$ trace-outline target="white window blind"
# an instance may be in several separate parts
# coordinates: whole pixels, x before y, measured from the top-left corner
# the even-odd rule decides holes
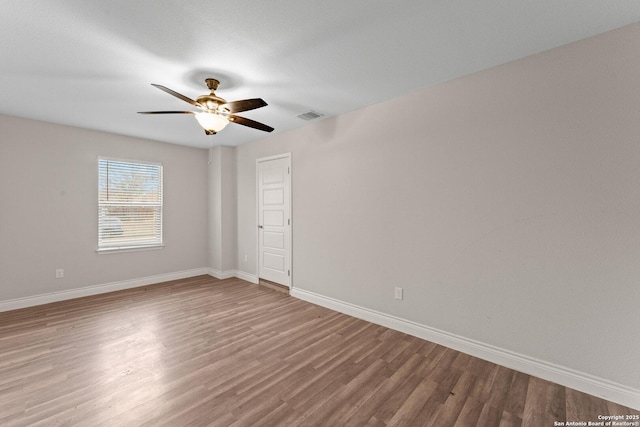
[[[131,161],[99,158],[99,190],[98,217],[98,250],[110,250],[140,248],[162,245],[163,178],[161,164],[135,162]]]

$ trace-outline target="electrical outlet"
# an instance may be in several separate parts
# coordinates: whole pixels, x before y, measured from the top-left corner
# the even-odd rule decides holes
[[[395,287],[395,291],[394,295],[395,299],[402,300],[403,298],[403,288],[399,287]]]
[[[55,277],[58,278],[63,278],[64,276],[64,269],[56,269],[55,273]]]
[[[248,257],[246,253],[244,255],[244,261],[245,263],[248,262]]]

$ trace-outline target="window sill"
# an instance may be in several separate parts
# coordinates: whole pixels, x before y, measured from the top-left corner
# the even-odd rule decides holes
[[[164,249],[165,245],[162,244],[160,245],[133,246],[124,247],[120,247],[100,248],[95,251],[99,254],[107,254],[129,252],[133,252],[153,250]]]

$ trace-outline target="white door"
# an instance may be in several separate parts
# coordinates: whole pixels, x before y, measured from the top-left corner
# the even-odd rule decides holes
[[[259,255],[259,278],[274,282],[289,287],[291,286],[291,205],[290,201],[291,183],[291,159],[289,154],[283,157],[275,158],[258,159],[257,163],[258,187],[258,213]]]

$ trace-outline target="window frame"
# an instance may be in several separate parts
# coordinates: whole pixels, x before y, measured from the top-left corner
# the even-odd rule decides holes
[[[97,186],[97,246],[96,253],[101,254],[160,249],[164,248],[164,168],[162,163],[144,160],[127,159],[103,156],[99,156],[97,164],[98,181]],[[122,205],[126,205],[123,203],[106,203],[101,200],[101,170],[102,162],[110,162],[122,164],[129,164],[140,167],[157,167],[159,200],[156,204],[137,200],[127,206],[148,207],[158,209],[159,224],[154,223],[154,227],[159,230],[152,241],[148,243],[149,239],[133,240],[118,243],[104,244],[104,230],[101,230],[101,213],[105,208]]]

